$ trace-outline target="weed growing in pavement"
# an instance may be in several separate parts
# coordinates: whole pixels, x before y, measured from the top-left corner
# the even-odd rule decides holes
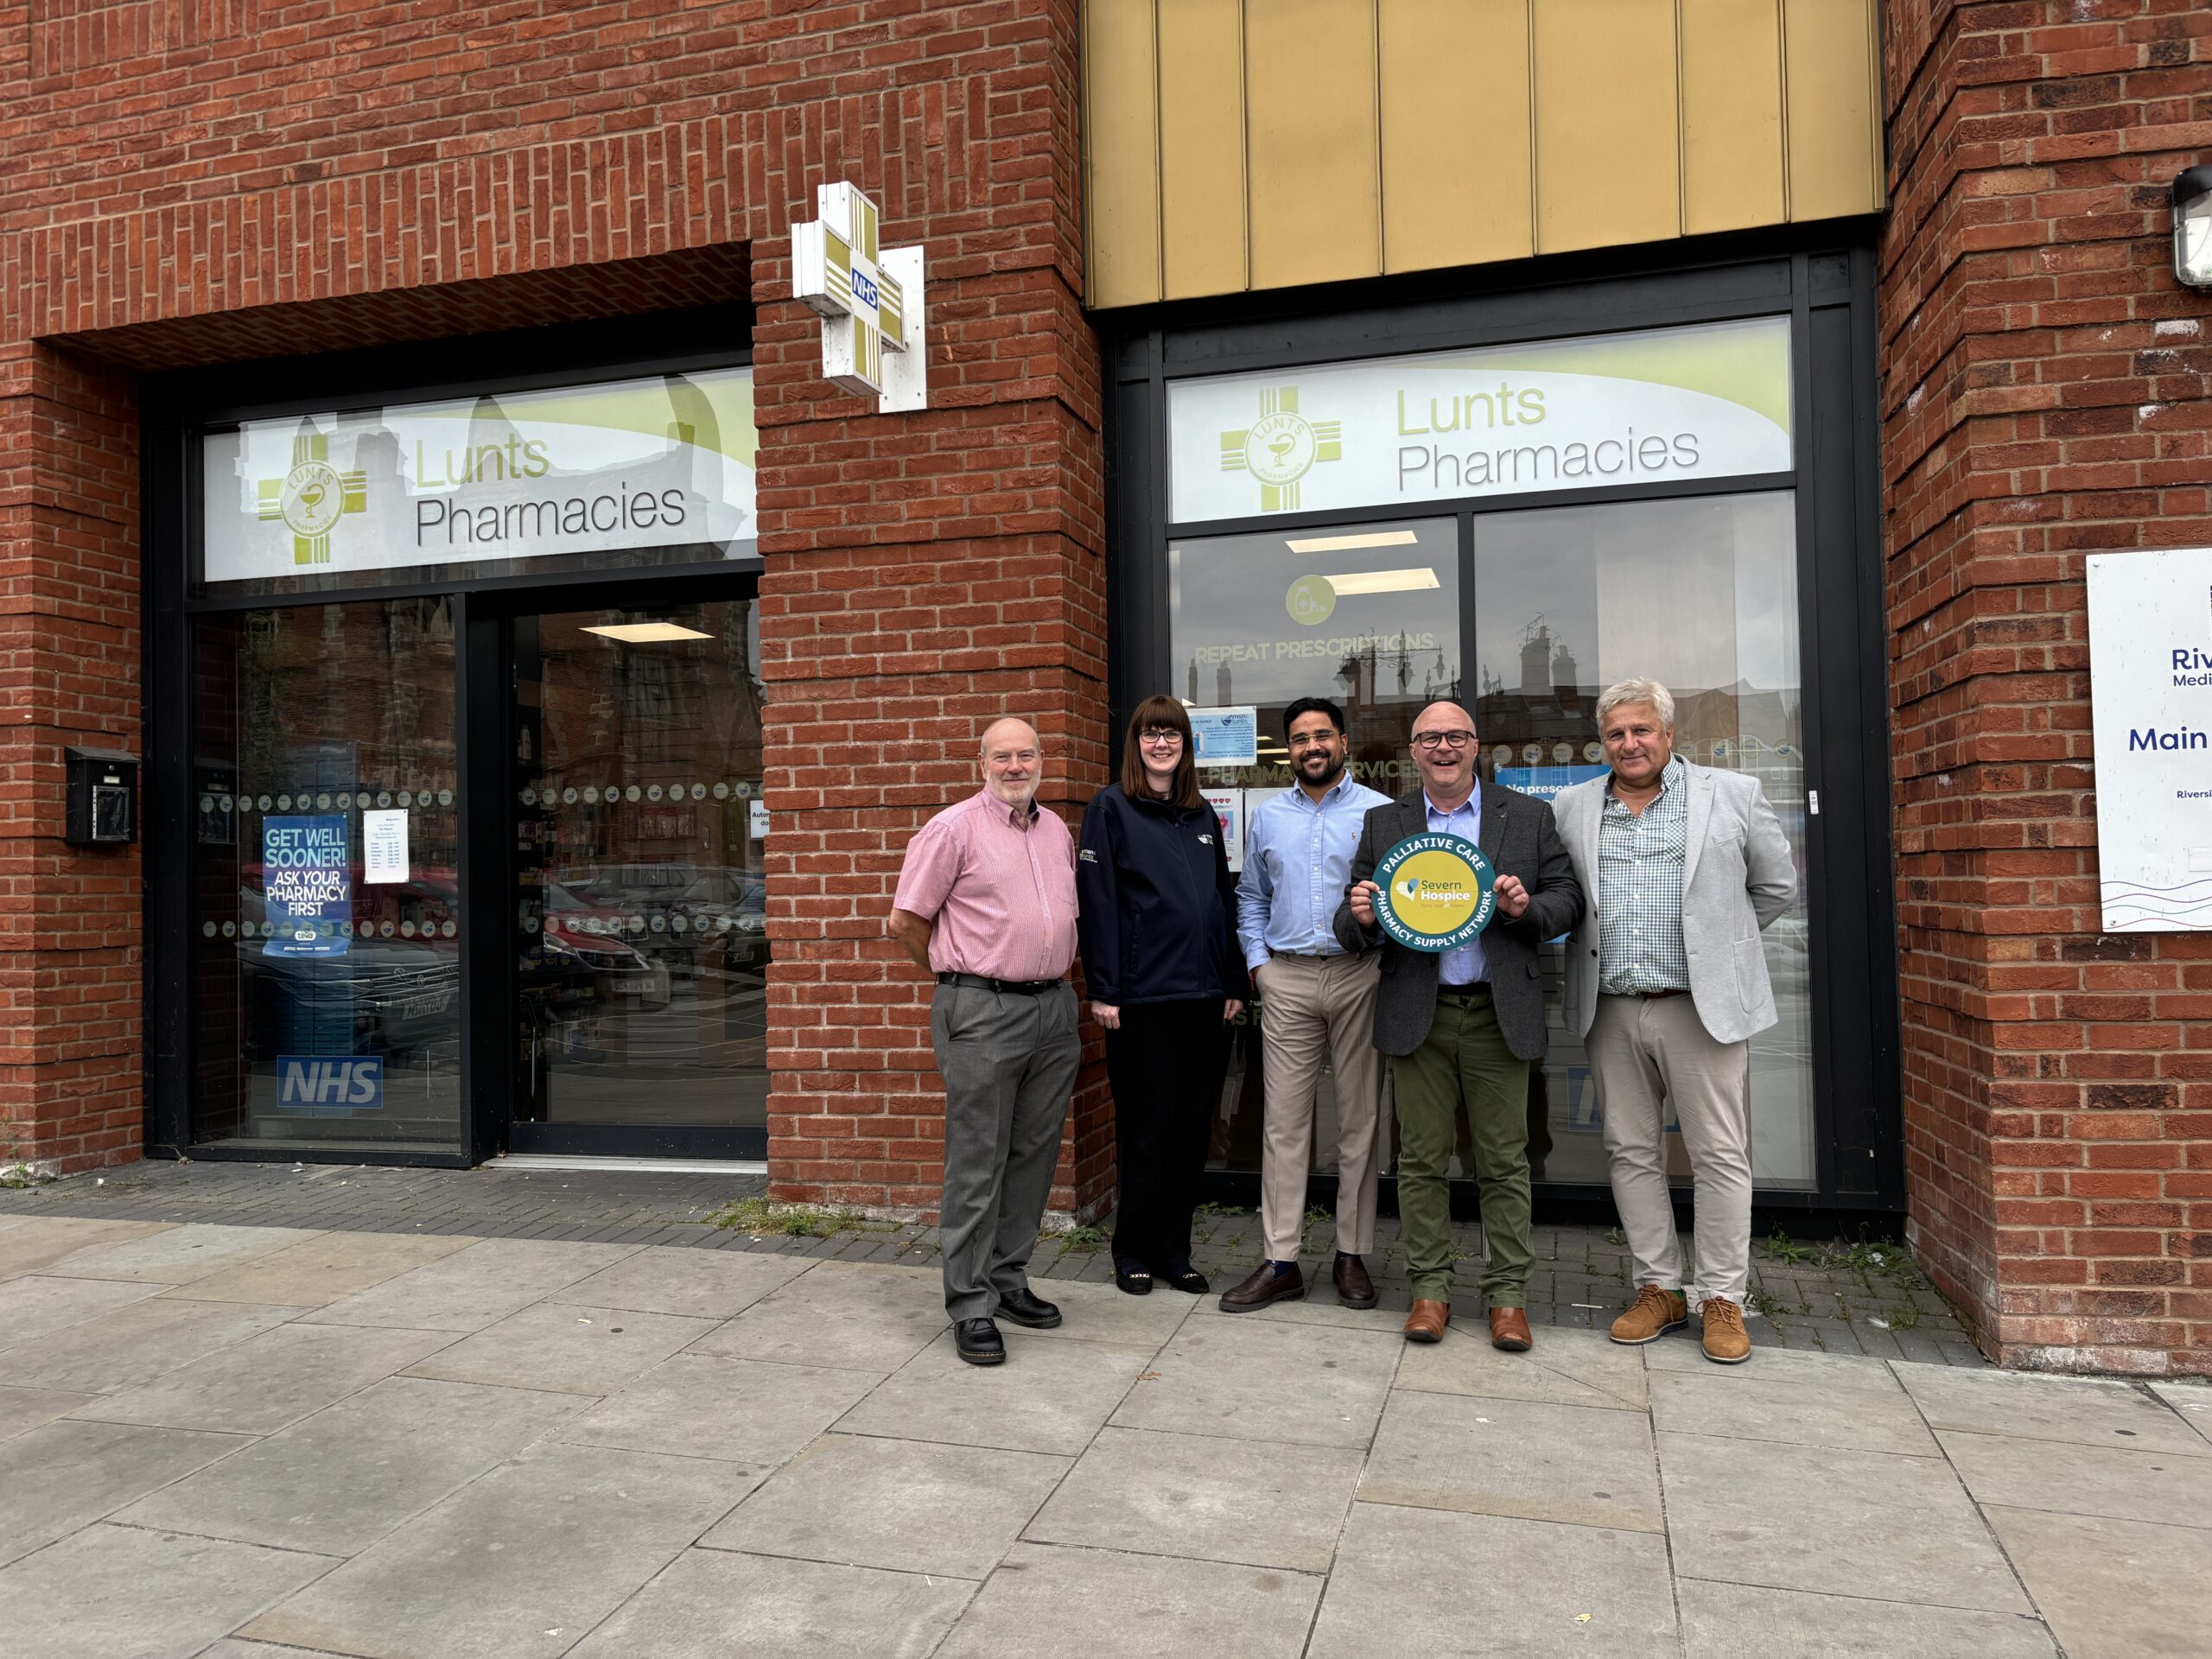
[[[1890,1328],[1894,1331],[1908,1331],[1916,1328],[1921,1321],[1922,1313],[1916,1303],[1908,1300],[1885,1310],[1885,1316]]]
[[[1792,1241],[1787,1232],[1777,1226],[1768,1240],[1762,1244],[1761,1250],[1770,1259],[1793,1265],[1802,1264],[1815,1260],[1816,1253],[1813,1248]]]
[[[1064,1256],[1071,1252],[1094,1254],[1108,1243],[1107,1235],[1095,1225],[1081,1224],[1071,1228],[1060,1236],[1061,1243],[1060,1255]]]
[[[1200,1202],[1193,1211],[1196,1219],[1208,1219],[1228,1217],[1240,1217],[1248,1215],[1251,1212],[1245,1208],[1221,1204],[1211,1200]]]
[[[874,1221],[856,1211],[773,1202],[760,1197],[735,1201],[713,1217],[711,1224],[719,1229],[744,1230],[755,1238],[773,1236],[803,1238],[825,1238],[846,1233],[896,1230],[897,1223]]]
[[[1618,1225],[1607,1230],[1605,1241],[1610,1245],[1617,1247],[1625,1246],[1627,1242],[1624,1230]]]

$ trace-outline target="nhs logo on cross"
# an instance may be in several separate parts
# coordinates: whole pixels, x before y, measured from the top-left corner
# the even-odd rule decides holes
[[[380,1109],[383,1103],[383,1060],[378,1057],[278,1057],[280,1107],[304,1113],[340,1115]]]

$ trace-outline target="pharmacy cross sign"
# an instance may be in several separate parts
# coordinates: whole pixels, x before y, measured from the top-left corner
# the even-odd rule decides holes
[[[331,562],[330,533],[342,515],[365,512],[367,505],[367,477],[365,470],[338,471],[328,461],[328,435],[319,431],[305,430],[295,438],[291,468],[283,478],[257,481],[257,517],[265,521],[280,519],[292,531],[295,563],[303,565]]]
[[[880,249],[878,210],[871,199],[849,182],[817,187],[818,219],[792,226],[793,294],[822,316],[824,377],[855,394],[876,396],[880,412],[921,409],[925,404],[926,386],[922,334],[922,248]]]

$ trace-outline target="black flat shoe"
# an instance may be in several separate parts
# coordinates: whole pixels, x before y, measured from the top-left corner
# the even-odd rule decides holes
[[[1056,1306],[1036,1296],[1032,1290],[1025,1288],[1000,1298],[997,1317],[1020,1326],[1035,1329],[1057,1328],[1062,1322],[1061,1310]]]
[[[955,1326],[956,1347],[960,1358],[971,1364],[982,1366],[995,1365],[1005,1362],[1006,1351],[1001,1336],[993,1319],[982,1317],[958,1321]]]
[[[1169,1286],[1175,1289],[1193,1294],[1205,1294],[1210,1290],[1210,1282],[1204,1274],[1190,1266],[1186,1265],[1179,1269],[1165,1272],[1160,1275]]]
[[[1116,1263],[1116,1283],[1122,1292],[1134,1295],[1149,1294],[1153,1287],[1153,1275],[1148,1268],[1135,1263]]]

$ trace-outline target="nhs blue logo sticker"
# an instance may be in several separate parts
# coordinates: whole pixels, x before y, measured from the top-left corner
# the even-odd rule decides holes
[[[850,273],[850,283],[855,299],[862,306],[871,309],[880,308],[880,292],[876,283],[861,271],[855,270]]]
[[[377,1057],[278,1057],[279,1108],[308,1114],[346,1115],[379,1109],[383,1104],[383,1060]]]

